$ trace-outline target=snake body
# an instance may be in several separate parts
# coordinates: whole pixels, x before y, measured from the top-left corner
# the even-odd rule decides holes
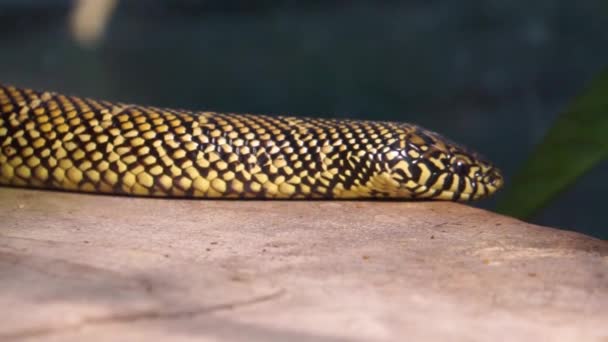
[[[166,197],[218,198],[313,199],[387,198],[469,200],[490,195],[502,186],[502,176],[497,169],[478,155],[446,139],[438,134],[408,123],[323,119],[297,117],[186,111],[93,100],[0,85],[0,185],[98,193]]]

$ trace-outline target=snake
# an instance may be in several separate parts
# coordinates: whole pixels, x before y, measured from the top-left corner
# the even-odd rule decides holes
[[[16,187],[77,192],[152,197],[231,199],[378,199],[470,201],[486,197],[496,192],[503,184],[503,177],[499,169],[477,153],[450,140],[435,132],[411,123],[346,119],[328,119],[290,115],[261,115],[182,110],[98,100],[0,84],[0,185]]]

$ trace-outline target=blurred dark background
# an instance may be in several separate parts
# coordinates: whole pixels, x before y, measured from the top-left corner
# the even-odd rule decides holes
[[[64,0],[0,0],[0,82],[19,86],[58,91],[76,95],[162,106],[225,111],[410,121],[435,130],[481,152],[503,169],[509,181],[558,115],[608,61],[608,3],[604,1],[445,0],[379,1],[208,0],[129,0],[119,0],[97,44],[85,43],[74,38],[73,11],[75,2]],[[534,218],[532,222],[574,230],[608,239],[608,166],[604,162]],[[475,204],[492,210],[496,198]]]

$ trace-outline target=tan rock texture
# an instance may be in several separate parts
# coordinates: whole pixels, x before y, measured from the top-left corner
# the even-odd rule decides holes
[[[608,341],[608,242],[561,230],[533,225],[460,204],[443,202],[328,202],[171,200],[118,197],[0,188],[0,340],[87,341],[129,341],[148,340],[195,341],[390,341],[418,340],[433,341]]]

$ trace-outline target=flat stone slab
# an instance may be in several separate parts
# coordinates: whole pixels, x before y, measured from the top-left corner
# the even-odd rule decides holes
[[[349,202],[168,200],[102,196],[0,188],[0,319],[0,340],[84,341],[153,340],[192,341],[386,341],[390,340],[463,341],[517,340],[586,341],[608,341],[608,242],[571,232],[529,224],[461,204],[442,202]]]

